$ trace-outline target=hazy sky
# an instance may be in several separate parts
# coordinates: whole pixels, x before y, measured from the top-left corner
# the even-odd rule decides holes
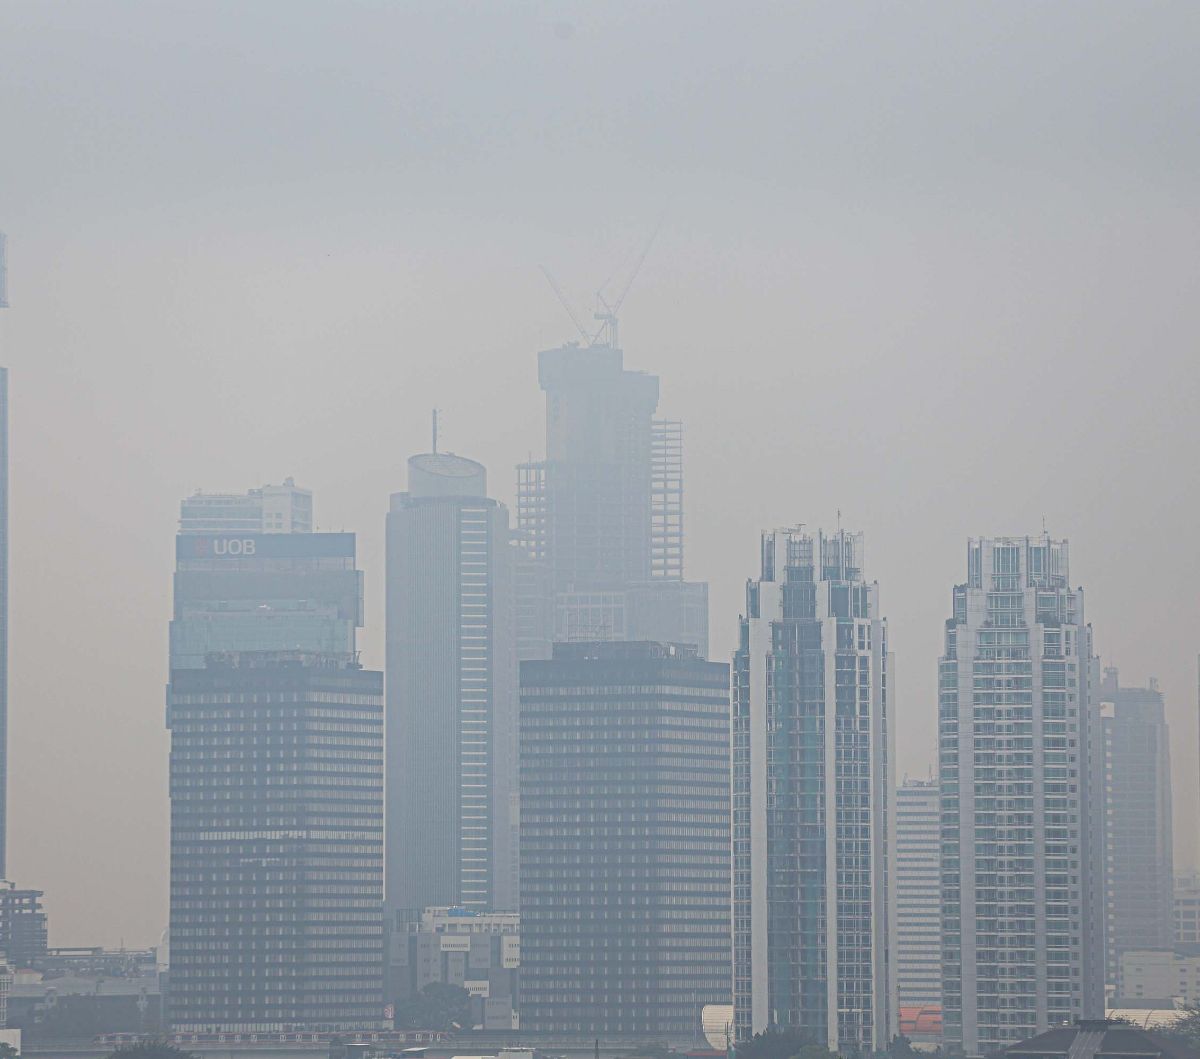
[[[367,663],[382,665],[382,536],[388,493],[404,487],[404,459],[427,446],[429,408],[443,408],[443,445],[487,463],[495,496],[513,499],[513,464],[543,446],[535,351],[572,337],[572,328],[537,268],[547,264],[582,308],[666,212],[661,232],[621,316],[627,364],[662,375],[663,412],[686,420],[688,575],[711,581],[714,655],[727,657],[762,527],[795,523],[863,528],[897,653],[900,767],[924,773],[933,755],[936,659],[968,535],[1050,532],[1072,540],[1072,580],[1085,586],[1098,651],[1132,683],[1160,677],[1175,734],[1176,824],[1181,859],[1192,860],[1197,828],[1198,472],[1200,173],[1200,4],[1131,3],[754,4],[750,3],[66,3],[0,1],[0,228],[9,232],[11,310],[0,314],[0,359],[11,367],[11,571],[10,876],[46,890],[53,944],[152,944],[166,923],[167,812],[164,700],[173,546],[179,499],[193,489],[240,490],[291,475],[314,491],[320,528],[357,530],[368,593]]]

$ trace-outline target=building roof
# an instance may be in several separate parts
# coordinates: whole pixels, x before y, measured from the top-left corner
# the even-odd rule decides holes
[[[1010,1059],[1065,1056],[1069,1059],[1101,1059],[1106,1056],[1139,1057],[1154,1059],[1200,1059],[1200,1051],[1174,1039],[1147,1032],[1137,1027],[1108,1020],[1082,1020],[1073,1026],[1056,1028],[1006,1048],[1004,1054]]]

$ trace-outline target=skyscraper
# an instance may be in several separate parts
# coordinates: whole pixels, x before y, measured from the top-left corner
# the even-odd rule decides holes
[[[0,365],[0,879],[6,878],[7,818],[7,728],[8,706],[8,570],[9,550],[8,515],[9,469],[8,440],[8,368]],[[8,307],[7,278],[6,236],[0,231],[0,310]]]
[[[938,781],[907,779],[896,790],[895,813],[895,925],[895,960],[898,1002],[901,1007],[941,1007],[940,815]]]
[[[955,587],[939,672],[939,724],[941,805],[944,1029],[947,1042],[960,1044],[968,1054],[988,1054],[1057,1024],[1104,1014],[1100,838],[1101,792],[1089,689],[1096,676],[1090,627],[1085,624],[1083,591],[1069,586],[1067,542],[1041,537],[974,538],[967,543],[967,581]]]
[[[730,929],[729,876],[729,732],[728,665],[701,660],[691,646],[650,643],[555,643],[553,659],[521,662],[521,1026],[536,1031],[692,1042],[699,1031],[702,1006],[728,998]]]
[[[388,906],[417,913],[427,906],[461,905],[478,910],[516,910],[513,820],[516,767],[516,665],[511,552],[507,508],[486,496],[486,470],[477,462],[447,453],[412,456],[408,464],[409,490],[392,496],[387,522]]]
[[[1146,688],[1121,686],[1116,668],[1106,668],[1099,690],[1103,726],[1105,914],[1106,982],[1117,987],[1117,996],[1126,996],[1120,974],[1121,953],[1130,950],[1167,950],[1173,946],[1173,845],[1171,799],[1170,738],[1162,695],[1153,679]]]
[[[568,346],[539,353],[539,381],[546,394],[546,459],[518,467],[518,524],[530,557],[547,565],[554,600],[556,641],[643,639],[692,643],[707,655],[707,585],[683,581],[683,498],[682,427],[679,421],[654,419],[660,393],[658,376],[624,369],[622,350],[606,345]]]
[[[733,871],[735,1030],[740,1041],[771,1026],[803,1033],[833,1049],[883,1050],[898,1030],[893,954],[889,949],[891,915],[889,865],[892,819],[894,712],[886,622],[880,615],[878,584],[864,582],[862,534],[813,535],[798,528],[763,534],[761,578],[749,582],[733,676]]]
[[[169,1017],[174,1030],[184,1032],[281,1032],[383,1028],[383,674],[361,670],[352,655],[254,651],[209,656],[204,667],[174,670],[168,697],[168,726],[170,730],[171,858]]]
[[[362,586],[353,533],[311,534],[311,495],[289,483],[240,496],[199,494],[184,501],[176,552],[167,717],[171,738],[171,870],[169,1018],[176,1030],[234,1032],[369,1028],[383,1024],[383,674],[364,671],[357,663],[356,630],[362,623]]]
[[[9,477],[8,436],[8,369],[0,366],[0,880],[6,877],[7,819],[7,730],[8,708],[8,575],[9,553],[8,510]],[[3,270],[3,236],[0,234],[0,270]],[[2,307],[3,285],[0,280],[0,307]]]

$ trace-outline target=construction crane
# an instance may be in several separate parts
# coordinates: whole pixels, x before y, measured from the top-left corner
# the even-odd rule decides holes
[[[611,306],[604,297],[602,288],[596,292],[598,307],[593,317],[602,324],[590,341],[590,345],[602,344],[614,348],[619,348],[618,312],[640,271],[662,224],[661,216],[641,252],[624,286]]]
[[[560,286],[545,266],[538,266],[580,335],[584,346],[591,347],[600,345],[619,349],[618,312],[638,275],[662,225],[661,217],[650,235],[621,291],[611,303],[605,298],[604,291],[612,276],[596,291],[597,308],[592,316],[601,324],[594,334],[589,333],[574,310]]]
[[[589,335],[570,304],[560,286],[545,266],[538,266],[581,336],[585,346],[590,346],[592,343]]]

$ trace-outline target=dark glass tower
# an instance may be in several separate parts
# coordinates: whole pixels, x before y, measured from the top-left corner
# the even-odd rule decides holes
[[[607,642],[555,644],[553,659],[521,662],[521,1026],[536,1031],[694,1042],[704,1004],[727,1002],[730,987],[729,740],[728,665],[698,659],[694,648],[654,643]]]

